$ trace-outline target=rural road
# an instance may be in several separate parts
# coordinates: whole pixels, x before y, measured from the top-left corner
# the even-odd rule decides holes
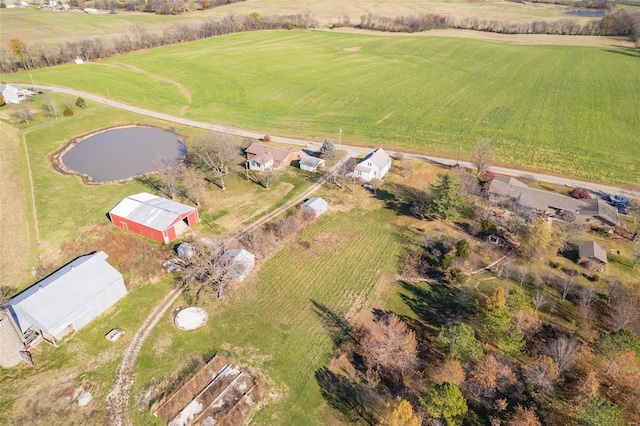
[[[64,93],[103,103],[112,107],[163,120],[196,128],[206,129],[217,132],[256,139],[262,138],[264,134],[226,126],[200,122],[153,111],[111,100],[91,93],[63,87],[38,85],[39,88],[55,92]],[[581,187],[593,191],[611,195],[621,194],[635,198],[640,198],[640,192],[624,188],[580,180],[572,178],[533,172],[512,168],[497,166],[492,166],[491,170],[498,174],[517,177],[525,174],[533,176],[537,181],[572,187]],[[463,167],[474,168],[473,163],[466,161],[457,161],[453,159],[402,152],[409,159],[450,166],[457,164]],[[319,148],[319,144],[315,142],[292,138],[280,137],[271,135],[271,141],[301,146],[315,146]],[[351,145],[340,145],[338,149],[347,149],[358,154],[370,153],[371,148]],[[398,153],[390,152],[391,155]]]

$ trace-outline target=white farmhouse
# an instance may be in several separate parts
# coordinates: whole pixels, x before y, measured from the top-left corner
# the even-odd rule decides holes
[[[362,160],[358,164],[355,169],[354,174],[355,177],[368,182],[374,179],[382,179],[390,169],[392,161],[390,156],[381,148],[379,148],[369,154]]]

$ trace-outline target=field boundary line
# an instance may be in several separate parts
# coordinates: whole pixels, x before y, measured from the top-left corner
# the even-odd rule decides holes
[[[39,228],[37,216],[37,211],[36,207],[34,190],[34,186],[30,161],[28,149],[26,142],[25,132],[21,132],[21,136],[26,158],[27,169],[29,180],[29,185],[31,200],[32,209],[34,224],[35,231],[36,245],[39,245],[40,240],[39,233]]]

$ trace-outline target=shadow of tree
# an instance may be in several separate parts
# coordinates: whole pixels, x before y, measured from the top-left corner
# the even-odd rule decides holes
[[[343,316],[335,313],[324,305],[312,299],[313,309],[320,319],[323,325],[330,335],[336,348],[340,347],[345,340],[349,339],[355,341],[351,334],[352,326]]]
[[[435,329],[454,321],[468,318],[472,312],[471,304],[461,303],[460,290],[440,282],[431,282],[427,284],[419,285],[414,284],[401,280],[400,285],[410,294],[403,294],[402,299],[426,326]],[[416,332],[425,332],[424,328],[420,327]],[[414,323],[412,327],[418,327]]]
[[[315,371],[315,378],[320,387],[322,396],[329,406],[337,410],[345,417],[347,421],[355,423],[359,421],[363,421],[370,425],[374,424],[372,417],[366,410],[362,400],[363,390],[362,385],[357,383],[342,375],[336,374],[331,371],[325,366]]]

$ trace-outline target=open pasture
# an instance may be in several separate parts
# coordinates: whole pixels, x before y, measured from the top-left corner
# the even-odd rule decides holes
[[[239,34],[145,51],[110,59],[88,67],[71,65],[31,71],[35,80],[83,89],[134,104],[203,121],[214,122],[271,134],[322,140],[328,137],[336,139],[341,127],[344,141],[373,146],[379,145],[454,156],[462,146],[462,156],[469,158],[478,137],[491,138],[500,163],[616,184],[640,183],[640,147],[637,143],[637,131],[640,126],[640,54],[631,51],[581,47],[508,45],[464,39],[420,37],[384,37],[324,32],[278,31]],[[192,94],[190,104],[173,82],[178,82]],[[29,81],[27,73],[8,76],[11,80]],[[140,94],[152,85],[155,90]]]
[[[332,340],[339,331],[331,314],[352,319],[365,307],[377,284],[394,275],[399,252],[399,241],[389,222],[394,214],[388,210],[366,211],[355,209],[348,212],[334,212],[325,215],[294,238],[276,255],[262,264],[255,278],[247,282],[225,303],[214,306],[206,327],[187,333],[178,331],[169,319],[163,320],[153,332],[142,351],[136,367],[137,378],[132,394],[137,395],[150,381],[180,370],[189,357],[216,350],[228,351],[240,363],[245,363],[261,369],[271,383],[269,391],[277,398],[259,413],[255,420],[257,424],[308,425],[337,423],[324,405],[321,390],[314,376],[315,371],[326,364],[334,348]],[[149,424],[148,414],[132,410],[139,424]]]

